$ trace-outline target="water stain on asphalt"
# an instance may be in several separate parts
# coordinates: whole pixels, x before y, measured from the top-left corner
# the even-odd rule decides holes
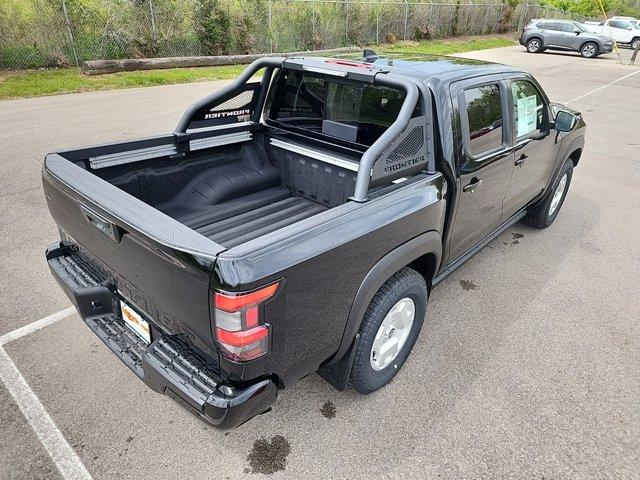
[[[335,418],[336,414],[336,410],[335,405],[330,401],[326,401],[328,402],[325,402],[320,410],[321,414],[326,418],[330,419]]]
[[[462,287],[464,291],[476,290],[477,289],[477,285],[474,283],[470,281],[466,280],[460,280],[460,282],[459,282]]]
[[[512,240],[513,238],[512,245],[520,244],[519,239],[522,239],[524,236],[524,234],[516,232],[514,233],[512,233]]]
[[[252,449],[247,458],[251,469],[251,473],[260,473],[269,475],[286,468],[287,458],[291,450],[290,445],[287,439],[281,435],[277,435],[272,437],[270,442],[264,437],[255,441]]]

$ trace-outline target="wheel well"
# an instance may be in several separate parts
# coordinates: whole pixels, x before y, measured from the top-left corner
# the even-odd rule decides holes
[[[575,168],[578,164],[582,153],[582,148],[581,150],[580,148],[575,150],[570,154],[568,158],[572,160]]]
[[[544,45],[544,41],[542,37],[537,35],[533,35],[535,36],[531,36],[525,43],[525,46],[530,40],[535,39],[539,40],[542,45]]]
[[[433,278],[435,277],[436,271],[435,272],[437,260],[435,254],[431,253],[428,253],[414,260],[410,263],[407,266],[415,270],[422,275],[426,282],[430,292]]]

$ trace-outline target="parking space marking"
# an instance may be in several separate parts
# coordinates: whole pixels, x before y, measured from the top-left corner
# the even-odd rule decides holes
[[[610,86],[615,84],[620,81],[632,76],[640,72],[640,70],[638,70],[626,75],[606,84],[577,97],[563,102],[562,103],[566,105],[572,102],[574,102],[592,94],[602,90]]]
[[[0,336],[0,347],[12,341],[34,332],[42,328],[52,324],[69,316],[76,312],[75,307],[69,307],[36,321]]]
[[[26,381],[4,349],[0,346],[0,378],[15,401],[31,427],[44,447],[63,478],[78,480],[91,480],[91,476],[82,462],[67,441]]]

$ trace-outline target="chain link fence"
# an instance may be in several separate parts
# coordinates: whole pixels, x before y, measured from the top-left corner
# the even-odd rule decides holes
[[[83,60],[277,52],[309,50],[380,43],[392,43],[398,40],[424,40],[449,36],[503,33],[519,30],[532,18],[571,18],[581,21],[585,19],[564,11],[538,5],[462,0],[442,0],[435,2],[400,0],[87,0],[0,0],[0,69],[11,69],[53,67],[79,65]]]

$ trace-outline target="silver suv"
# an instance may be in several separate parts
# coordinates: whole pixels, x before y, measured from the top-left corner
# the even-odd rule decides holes
[[[578,22],[558,19],[534,19],[525,26],[519,41],[521,45],[525,46],[529,53],[538,53],[548,49],[580,52],[584,58],[593,58],[601,54],[612,52],[613,43],[610,38],[590,32]]]

